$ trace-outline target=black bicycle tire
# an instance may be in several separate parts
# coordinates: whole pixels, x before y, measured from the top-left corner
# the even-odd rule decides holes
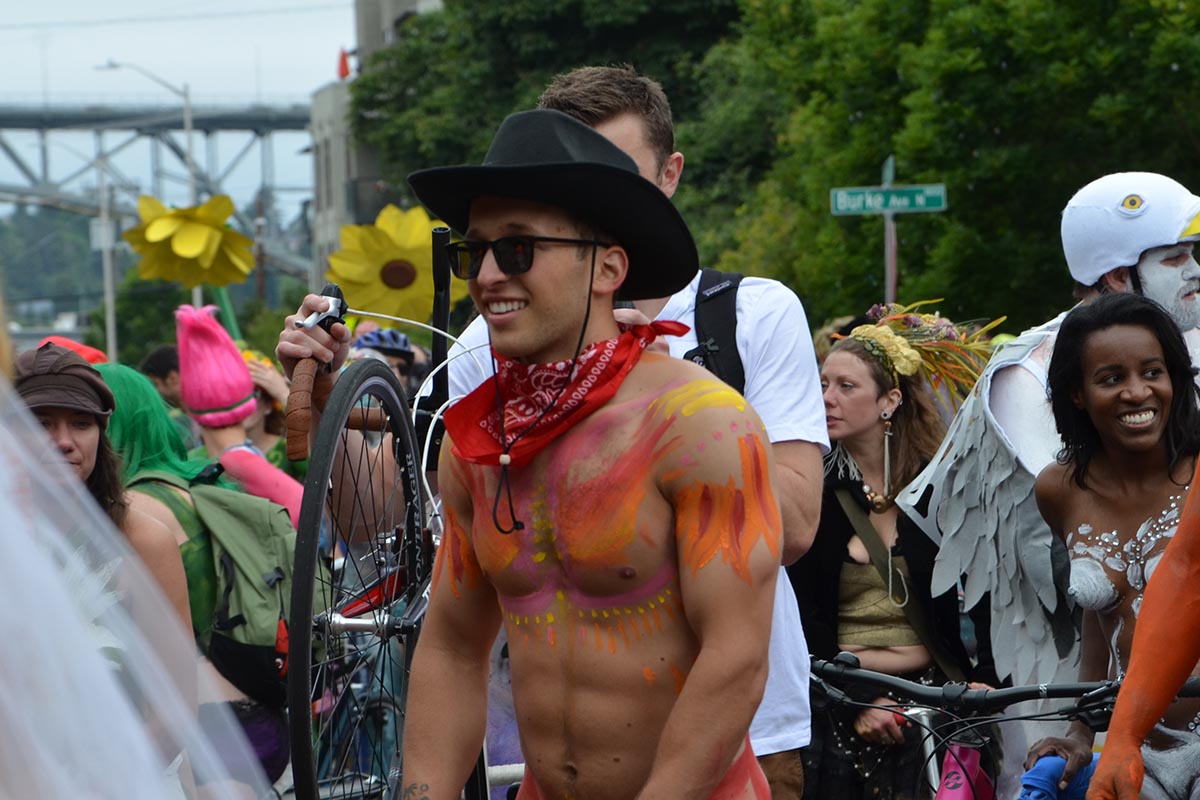
[[[294,790],[297,800],[318,800],[318,780],[312,730],[314,611],[314,589],[318,572],[320,537],[330,491],[331,476],[340,463],[338,450],[347,421],[368,395],[385,408],[393,445],[390,454],[400,466],[398,482],[404,493],[400,512],[404,522],[404,538],[399,544],[407,570],[405,590],[410,601],[430,571],[432,558],[426,543],[423,493],[420,485],[419,454],[404,392],[391,369],[380,361],[366,360],[351,365],[340,377],[329,398],[312,446],[299,519],[289,621],[290,649],[288,685],[289,730],[291,743]],[[406,691],[407,681],[402,678],[401,691]],[[336,521],[331,527],[336,532],[340,527]],[[380,450],[378,458],[389,455]],[[390,764],[390,757],[384,765],[385,771]],[[403,710],[403,696],[398,703]]]

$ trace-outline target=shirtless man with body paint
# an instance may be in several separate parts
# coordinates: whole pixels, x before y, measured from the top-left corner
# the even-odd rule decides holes
[[[511,116],[499,129],[483,167],[439,168],[410,175],[413,190],[432,211],[466,236],[457,263],[491,332],[499,375],[450,411],[439,472],[446,524],[429,605],[411,674],[403,770],[404,798],[458,798],[484,736],[489,649],[502,624],[508,637],[517,725],[527,765],[520,798],[717,798],[729,800],[770,796],[748,741],[747,731],[764,686],[773,594],[781,551],[781,518],[772,490],[773,459],[762,423],[739,395],[697,365],[643,350],[658,333],[676,330],[670,322],[620,331],[611,311],[615,294],[631,299],[667,296],[686,285],[697,269],[696,251],[681,217],[658,187],[638,176],[636,164],[600,134],[559,112],[539,110]],[[348,332],[336,324],[331,332],[287,329],[277,351],[287,367],[306,355],[337,365],[347,349]],[[298,316],[325,308],[325,301],[310,295]]]
[[[800,557],[812,543],[821,506],[822,453],[830,450],[817,368],[804,309],[797,295],[778,281],[747,275],[736,292],[734,331],[726,331],[744,368],[744,381],[738,389],[759,415],[766,429],[775,465],[775,488],[783,522],[782,561],[786,566]],[[674,197],[684,171],[684,154],[676,150],[671,104],[659,83],[627,66],[584,66],[555,77],[541,95],[538,106],[564,112],[598,131],[628,154],[638,166],[640,175],[656,184],[667,197]],[[750,727],[751,744],[769,783],[774,800],[803,800],[802,748],[810,743],[809,656],[795,592],[785,570],[781,567],[776,589],[768,654],[769,670],[762,701]],[[450,398],[462,397],[492,377],[487,322],[477,316],[449,349],[447,367]],[[639,324],[655,321],[678,321],[694,327],[697,308],[702,302],[700,274],[670,297],[646,298],[615,312],[619,322]],[[520,761],[519,751],[510,758],[506,752],[506,708],[493,705],[489,715],[489,757]],[[685,335],[654,342],[664,352],[690,361],[701,349],[694,330]],[[503,673],[493,673],[493,684],[503,684]]]

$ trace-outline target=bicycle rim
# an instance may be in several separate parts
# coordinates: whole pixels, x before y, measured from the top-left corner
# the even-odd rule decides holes
[[[421,492],[418,451],[402,389],[391,370],[380,362],[368,360],[352,364],[338,380],[314,438],[299,520],[290,617],[291,654],[288,681],[289,719],[296,798],[314,800],[384,797],[401,747],[409,643],[393,623],[416,597],[430,568],[431,556],[426,536],[424,499]]]

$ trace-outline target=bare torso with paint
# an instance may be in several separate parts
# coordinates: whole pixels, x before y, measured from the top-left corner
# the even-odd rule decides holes
[[[1161,510],[1148,517],[1092,492],[1078,492],[1076,501],[1069,506],[1066,542],[1071,561],[1070,595],[1086,612],[1094,613],[1108,651],[1109,678],[1114,679],[1124,674],[1129,664],[1135,628],[1146,586],[1176,530],[1188,487],[1169,485],[1164,487]],[[1179,745],[1179,737],[1164,731],[1162,727],[1200,737],[1200,701],[1184,699],[1174,703],[1167,711],[1162,724],[1147,740],[1150,745],[1161,749]],[[1108,522],[1103,529],[1096,529],[1088,521],[1101,519]]]
[[[524,468],[511,470],[513,505],[525,528],[507,535],[497,531],[491,517],[500,470],[455,463],[455,471],[472,498],[471,557],[448,561],[454,581],[470,581],[474,569],[494,588],[509,642],[515,710],[524,756],[546,798],[634,797],[649,773],[660,734],[701,648],[688,615],[688,592],[696,574],[715,567],[745,570],[750,551],[765,540],[778,559],[778,511],[768,483],[768,441],[760,422],[734,392],[715,380],[690,381],[659,395],[649,391],[659,359],[648,355],[607,405],[575,426]],[[715,487],[688,476],[708,453],[720,451],[726,461],[733,445],[741,463],[730,464],[728,485]],[[762,477],[766,492],[741,492],[755,471]],[[694,436],[695,420],[709,418],[705,436]],[[502,494],[499,513],[507,520],[507,501]]]

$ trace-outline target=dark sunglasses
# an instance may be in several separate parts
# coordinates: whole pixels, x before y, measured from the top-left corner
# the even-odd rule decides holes
[[[518,275],[529,271],[532,266],[535,247],[538,243],[586,245],[609,247],[612,243],[598,240],[519,235],[500,238],[493,241],[475,241],[471,240],[452,242],[446,245],[451,257],[451,269],[455,276],[464,280],[476,279],[480,271],[483,259],[488,250],[492,250],[499,269],[506,275]]]

